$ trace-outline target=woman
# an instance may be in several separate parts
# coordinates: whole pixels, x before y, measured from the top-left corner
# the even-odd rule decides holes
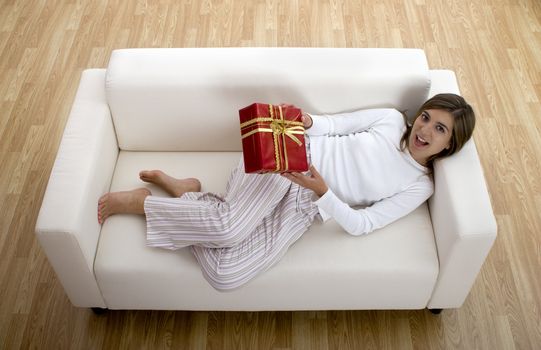
[[[228,290],[241,286],[280,260],[287,250],[307,229],[318,214],[324,221],[332,217],[351,235],[362,235],[382,227],[410,213],[431,196],[434,188],[431,176],[432,164],[435,160],[458,152],[471,136],[475,125],[475,116],[471,107],[462,97],[452,94],[439,94],[424,103],[411,126],[407,124],[402,114],[394,109],[371,109],[334,115],[303,115],[303,122],[306,128],[307,152],[312,164],[308,173],[264,174],[245,174],[242,161],[232,173],[224,196],[200,192],[201,186],[197,179],[175,179],[158,170],[140,172],[142,181],[157,184],[175,198],[154,197],[147,188],[106,194],[100,198],[98,206],[98,219],[101,224],[111,215],[119,213],[146,214],[148,246],[175,250],[189,245],[201,267],[205,277],[213,287],[219,290]],[[363,209],[354,209],[350,206],[363,206]]]

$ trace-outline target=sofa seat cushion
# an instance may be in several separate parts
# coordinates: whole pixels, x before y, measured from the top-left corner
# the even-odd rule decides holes
[[[348,235],[332,219],[323,225],[319,220],[291,247],[283,259],[273,267],[244,286],[229,292],[218,292],[207,283],[189,247],[173,251],[145,246],[145,217],[136,215],[114,215],[103,224],[94,265],[95,274],[107,307],[114,309],[239,310],[319,310],[342,309],[420,309],[427,305],[438,274],[438,262],[432,227],[427,206],[424,204],[409,215],[386,227],[366,236],[356,237]],[[223,193],[231,170],[238,164],[241,154],[237,152],[133,152],[121,151],[118,160],[110,191],[127,190],[144,186],[150,189],[154,195],[166,196],[165,192],[154,185],[144,183],[137,177],[140,170],[161,169],[177,178],[194,177],[201,179],[203,191]]]

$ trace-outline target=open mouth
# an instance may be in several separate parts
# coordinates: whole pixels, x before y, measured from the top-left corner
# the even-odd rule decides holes
[[[414,140],[415,146],[420,147],[424,147],[428,145],[430,143],[425,140],[417,135],[416,135]]]

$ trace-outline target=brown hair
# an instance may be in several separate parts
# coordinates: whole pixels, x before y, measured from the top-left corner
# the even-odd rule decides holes
[[[411,125],[406,121],[407,128],[401,139],[400,145],[403,152],[409,145],[409,139],[411,132],[413,123],[425,110],[434,109],[444,110],[450,113],[454,118],[454,124],[449,149],[444,149],[439,153],[430,157],[427,161],[428,166],[432,167],[433,162],[437,159],[449,156],[459,151],[472,136],[475,125],[475,114],[472,107],[466,102],[464,98],[458,95],[449,93],[435,95],[425,102],[421,107]]]

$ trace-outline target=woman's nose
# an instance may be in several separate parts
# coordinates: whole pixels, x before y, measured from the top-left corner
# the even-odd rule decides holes
[[[422,125],[421,130],[423,134],[423,135],[427,135],[431,128],[431,124],[430,123],[426,123]]]

